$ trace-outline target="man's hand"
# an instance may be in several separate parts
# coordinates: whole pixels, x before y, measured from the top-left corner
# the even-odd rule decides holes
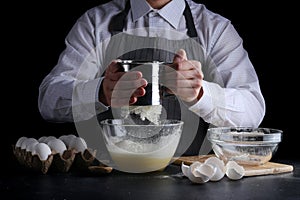
[[[147,81],[142,78],[142,73],[137,71],[123,72],[122,67],[118,64],[116,60],[113,60],[109,65],[105,72],[104,79],[101,85],[100,96],[99,100],[106,105],[114,107],[119,107],[134,104],[137,100],[138,97],[144,96],[146,92],[144,88],[147,86]]]
[[[170,67],[166,67],[166,73],[164,76],[163,84],[168,88],[168,92],[174,94],[186,102],[192,104],[198,101],[201,97],[203,93],[202,88],[203,73],[201,69],[201,62],[193,60],[188,60],[186,54],[185,50],[180,49],[174,57],[173,62]]]

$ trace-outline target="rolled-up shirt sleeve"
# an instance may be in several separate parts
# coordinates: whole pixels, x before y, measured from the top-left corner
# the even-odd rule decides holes
[[[215,31],[212,37],[210,49],[208,50],[211,61],[204,76],[203,87],[204,92],[202,98],[194,105],[189,108],[192,111],[201,117],[207,122],[217,126],[244,126],[257,127],[261,122],[265,114],[265,102],[262,94],[260,88],[258,77],[245,49],[244,50],[242,40],[230,22],[225,23],[217,29]]]

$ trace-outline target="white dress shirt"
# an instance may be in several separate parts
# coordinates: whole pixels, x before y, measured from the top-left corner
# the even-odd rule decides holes
[[[189,109],[209,123],[216,126],[245,126],[258,127],[265,114],[265,102],[260,89],[258,77],[245,49],[242,40],[229,20],[209,10],[203,5],[187,0],[191,10],[199,39],[204,50],[211,58],[215,64],[216,68],[210,76],[215,78],[206,79],[204,74],[203,89],[204,93],[201,99]],[[105,50],[111,36],[108,28],[110,19],[124,9],[125,0],[115,0],[108,3],[92,8],[80,17],[67,36],[65,41],[66,47],[60,56],[57,64],[41,83],[39,90],[39,109],[44,119],[57,122],[70,122],[88,119],[108,109],[108,107],[101,103],[98,98],[99,88],[103,79],[102,75],[108,65],[104,61]],[[138,34],[144,36],[169,37],[155,28],[162,28],[166,30],[175,30],[185,35],[187,30],[183,13],[185,4],[185,0],[173,0],[160,10],[152,9],[145,0],[131,0],[131,8],[127,17],[124,32],[132,34]]]

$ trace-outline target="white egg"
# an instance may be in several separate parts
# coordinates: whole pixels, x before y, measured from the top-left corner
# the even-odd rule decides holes
[[[220,159],[216,157],[211,157],[207,159],[206,159],[205,163],[208,164],[212,165],[212,166],[216,167],[216,172],[214,176],[209,180],[213,181],[218,181],[222,179],[225,175],[226,171],[226,168],[224,162]]]
[[[33,155],[38,155],[40,159],[40,160],[44,161],[48,159],[49,155],[51,155],[51,153],[52,153],[50,148],[47,144],[43,143],[38,143],[37,145],[36,143],[34,150]]]
[[[27,140],[30,138],[26,138],[23,140],[22,141],[20,145],[20,147],[22,150],[26,149]]]
[[[209,181],[213,176],[216,172],[216,168],[211,165],[203,163],[196,161],[190,165],[190,169],[188,175],[188,177],[192,182],[197,183],[205,183]]]
[[[33,140],[33,141],[26,145],[26,150],[27,152],[31,152],[34,151],[35,145],[39,143],[36,139],[36,141]]]
[[[73,141],[71,140],[78,137],[72,134],[68,134],[70,135],[63,135],[58,138],[60,139],[65,143],[66,147],[69,147],[70,146],[70,142]]]
[[[51,140],[47,143],[51,150],[55,151],[55,153],[59,153],[61,155],[63,154],[66,149],[67,149],[65,143],[61,140],[56,138]]]
[[[43,136],[38,139],[38,140],[41,144],[41,142],[45,143],[45,141],[47,137],[48,136]]]
[[[26,137],[20,137],[17,141],[15,146],[17,147],[21,147],[22,142],[28,138]]]
[[[83,152],[87,149],[87,145],[84,139],[80,137],[76,137],[74,138],[70,141],[69,148],[70,149],[74,149],[78,152]]]
[[[35,138],[26,138],[26,140],[25,138],[21,144],[21,149],[24,150],[28,147],[26,146],[29,146],[31,143],[38,142]]]
[[[245,172],[245,171],[244,167],[238,164],[237,162],[233,161],[228,161],[226,165],[226,174],[228,178],[232,180],[236,180],[240,179],[244,176]]]
[[[55,136],[49,136],[45,138],[44,143],[46,143],[46,145],[49,141],[57,139]]]
[[[61,135],[58,139],[62,140],[64,142],[67,137],[67,135]]]

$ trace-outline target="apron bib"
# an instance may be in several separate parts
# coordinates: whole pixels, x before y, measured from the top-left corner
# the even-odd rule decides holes
[[[150,62],[155,61],[160,61],[166,63],[172,63],[176,52],[180,49],[185,49],[189,59],[200,61],[204,67],[206,59],[200,44],[189,6],[186,1],[184,13],[187,27],[187,35],[191,38],[179,40],[172,40],[156,37],[146,37],[133,35],[122,32],[125,24],[125,20],[130,8],[130,1],[128,0],[126,4],[125,9],[113,18],[110,24],[109,29],[112,35],[108,45],[105,57],[105,67],[113,60],[117,58],[125,60],[148,61]],[[176,119],[183,120],[185,123],[182,137],[177,152],[178,156],[185,155],[198,155],[201,146],[205,138],[207,130],[209,126],[204,120],[192,112],[174,95],[165,93],[162,99],[162,106],[166,109],[168,119]],[[112,118],[111,109],[105,113],[98,116],[98,120],[100,121],[106,118]],[[198,125],[192,133],[188,129],[189,123],[194,126]]]

